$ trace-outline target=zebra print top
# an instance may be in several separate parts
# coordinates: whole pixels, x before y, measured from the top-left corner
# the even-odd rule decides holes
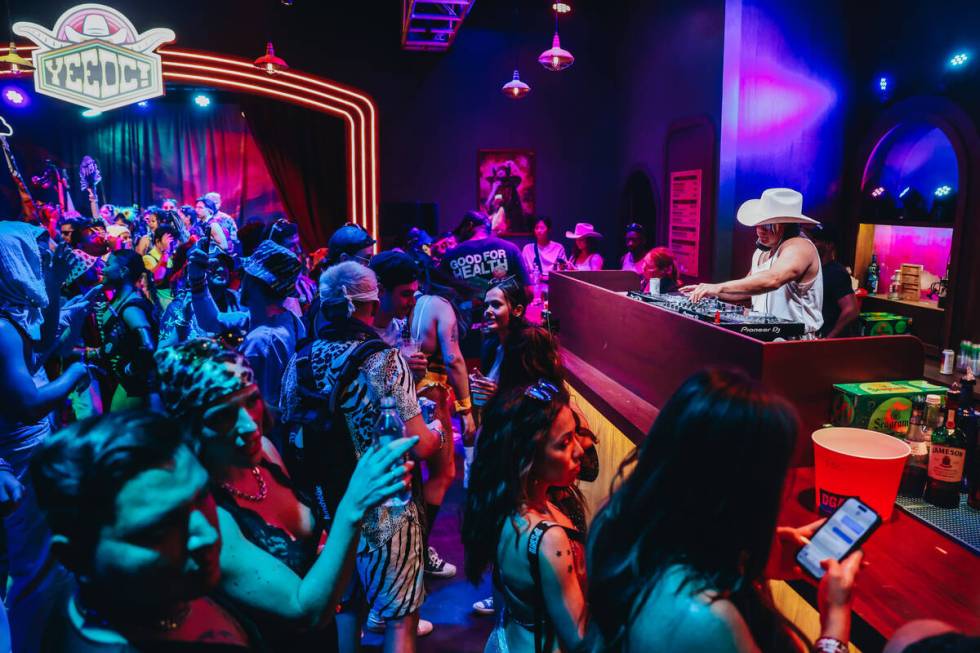
[[[406,421],[420,414],[413,377],[405,361],[395,348],[384,350],[367,358],[354,381],[340,395],[339,404],[345,416],[348,429],[351,434],[356,454],[360,457],[371,445],[374,426],[380,414],[380,398],[389,395],[394,396],[399,416]],[[344,341],[317,340],[312,346],[310,359],[318,390],[326,395],[332,390],[348,357],[361,341],[356,340]],[[371,551],[383,546],[406,521],[419,522],[419,514],[414,500],[401,507],[379,506],[368,512],[363,522],[362,533]],[[288,422],[292,410],[298,406],[297,377],[294,358],[290,362],[283,380],[281,403],[284,417]]]

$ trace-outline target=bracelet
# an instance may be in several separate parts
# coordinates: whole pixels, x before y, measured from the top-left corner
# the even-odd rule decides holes
[[[815,642],[812,650],[816,653],[848,653],[849,649],[847,643],[835,638],[827,637],[821,637]]]
[[[456,400],[454,403],[454,411],[460,414],[464,414],[472,410],[472,401],[470,395],[460,400]]]
[[[439,435],[440,443],[440,449],[445,446],[447,439],[446,434],[440,422],[439,426],[429,426],[430,431],[437,433]]]
[[[0,458],[0,471],[4,471],[8,472],[13,473],[13,469],[12,465],[3,458]]]

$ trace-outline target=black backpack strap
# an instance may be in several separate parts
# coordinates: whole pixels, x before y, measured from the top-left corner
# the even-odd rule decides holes
[[[558,523],[542,520],[532,530],[529,536],[527,548],[527,556],[535,589],[533,609],[534,613],[534,627],[535,653],[549,653],[553,650],[556,634],[552,623],[546,612],[540,569],[540,546],[546,532],[553,527],[561,527]]]
[[[337,379],[329,393],[324,393],[316,389],[316,382],[312,364],[312,344],[306,346],[297,353],[297,383],[302,400],[297,421],[303,425],[303,446],[300,466],[303,470],[304,487],[309,488],[309,500],[319,512],[322,519],[329,520],[335,512],[357,464],[357,456],[352,437],[339,407],[340,399],[344,391],[356,377],[361,367],[369,357],[390,347],[379,339],[368,339],[355,347],[344,362]]]

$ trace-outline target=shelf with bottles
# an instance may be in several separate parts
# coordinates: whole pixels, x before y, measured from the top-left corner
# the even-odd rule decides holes
[[[854,275],[869,294],[890,301],[909,302],[910,298],[897,297],[889,291],[894,276],[904,263],[921,265],[919,298],[910,305],[940,310],[944,308],[940,299],[948,287],[948,268],[952,249],[953,229],[948,227],[896,225],[861,223],[859,229],[855,248]],[[877,266],[877,288],[870,288],[868,277],[872,259]]]
[[[937,300],[924,299],[918,300],[910,300],[898,299],[891,297],[886,293],[874,293],[866,296],[879,300],[912,307],[942,312],[946,309],[940,308]]]

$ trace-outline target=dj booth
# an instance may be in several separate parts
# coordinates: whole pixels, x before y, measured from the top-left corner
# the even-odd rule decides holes
[[[549,310],[560,326],[559,338],[573,382],[591,402],[608,407],[617,426],[635,442],[640,442],[657,411],[689,375],[708,366],[740,368],[795,405],[802,421],[795,465],[812,465],[811,433],[829,420],[833,383],[921,378],[923,371],[923,345],[913,336],[782,341],[775,338],[796,336],[803,326],[745,311],[729,304],[709,302],[694,306],[675,295],[651,296],[634,292],[640,285],[638,276],[630,271],[552,272],[549,284]]]
[[[599,437],[600,477],[596,484],[581,483],[593,507],[604,503],[621,462],[646,435],[659,409],[689,375],[707,366],[738,367],[793,403],[800,414],[802,425],[780,517],[780,524],[801,525],[815,520],[811,433],[829,420],[833,383],[922,378],[924,346],[912,335],[806,341],[768,341],[740,333],[739,320],[764,324],[768,318],[718,304],[691,306],[676,298],[629,297],[628,292],[639,288],[639,277],[631,272],[553,272],[550,277],[549,309],[552,325],[556,325],[573,396]],[[898,509],[864,547],[869,566],[863,570],[855,598],[852,640],[862,651],[880,650],[895,629],[911,619],[939,618],[972,633],[980,633],[980,566],[968,548]],[[805,582],[771,583],[777,606],[814,640],[820,633],[815,590]]]

